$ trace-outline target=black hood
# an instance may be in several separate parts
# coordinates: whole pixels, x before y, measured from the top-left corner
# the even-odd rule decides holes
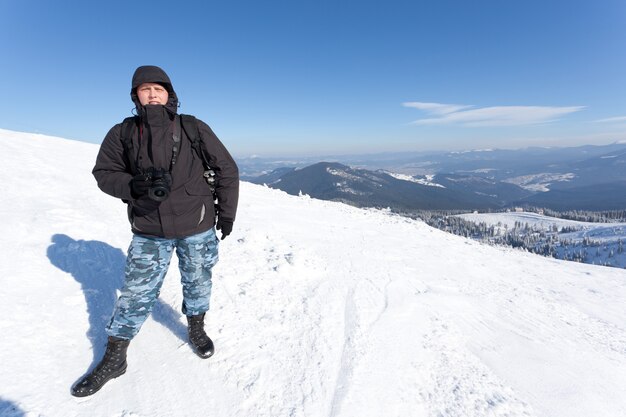
[[[156,66],[147,65],[138,67],[132,77],[131,98],[135,104],[138,114],[143,114],[142,107],[137,97],[136,90],[138,86],[144,83],[157,83],[163,86],[169,94],[168,103],[164,106],[170,113],[177,113],[178,99],[173,87],[170,79],[164,70]]]

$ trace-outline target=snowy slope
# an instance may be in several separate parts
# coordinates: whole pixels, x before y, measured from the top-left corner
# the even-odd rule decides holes
[[[559,245],[552,243],[556,257],[560,259],[565,259],[574,254],[578,254],[576,260],[597,265],[605,265],[622,268],[626,268],[626,251],[624,251],[624,243],[626,239],[626,223],[597,223],[567,220],[550,217],[534,213],[524,212],[509,212],[507,213],[469,213],[457,215],[465,220],[495,226],[498,234],[503,235],[508,231],[512,231],[516,224],[522,224],[521,229],[526,225],[535,231],[546,231],[551,238],[558,238]],[[545,243],[545,239],[540,241],[536,244],[540,247]],[[555,228],[560,231],[554,233]]]
[[[179,275],[174,261],[153,314],[129,348],[129,371],[86,400],[73,398],[68,389],[103,352],[105,322],[113,305],[130,237],[123,204],[99,191],[90,173],[97,150],[96,145],[0,130],[0,176],[2,232],[0,236],[1,328],[0,416],[104,416],[108,417],[201,416],[377,416],[626,416],[626,305],[626,271],[553,260],[517,251],[491,247],[438,231],[418,221],[289,194],[243,182],[240,211],[233,234],[222,243],[207,328],[218,350],[210,360],[198,359],[186,345]]]
[[[608,236],[615,236],[614,232],[608,234],[609,230],[626,228],[626,223],[597,223],[577,221],[565,219],[561,219],[530,212],[503,212],[499,213],[468,213],[457,215],[468,221],[472,221],[476,223],[484,222],[489,225],[495,225],[500,223],[510,229],[514,227],[516,222],[527,225],[538,230],[552,230],[553,226],[560,228],[574,228],[589,232],[594,231],[601,232],[593,234]],[[620,236],[626,237],[626,233],[621,233]]]

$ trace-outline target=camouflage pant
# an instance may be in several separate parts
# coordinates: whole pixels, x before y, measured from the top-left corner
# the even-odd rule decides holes
[[[125,273],[125,282],[115,306],[113,315],[106,329],[108,335],[131,340],[137,333],[149,315],[157,299],[175,247],[179,263],[183,293],[183,313],[187,315],[197,315],[208,311],[212,285],[212,268],[218,261],[218,239],[213,228],[206,232],[180,239],[169,239],[138,235],[134,235],[128,251]]]

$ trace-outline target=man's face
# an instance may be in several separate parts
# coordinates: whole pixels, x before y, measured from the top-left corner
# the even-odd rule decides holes
[[[142,106],[149,105],[163,105],[167,104],[168,99],[169,95],[167,91],[164,87],[159,84],[155,83],[143,83],[137,87],[137,96]]]

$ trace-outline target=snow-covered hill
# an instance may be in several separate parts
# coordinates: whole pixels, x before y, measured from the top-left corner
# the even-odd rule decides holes
[[[513,229],[517,223],[527,224],[532,228],[539,230],[551,231],[556,226],[559,230],[565,228],[579,229],[583,232],[592,232],[597,235],[601,235],[610,239],[621,237],[626,238],[626,232],[622,232],[621,229],[626,229],[626,223],[597,223],[577,221],[546,216],[541,214],[529,212],[497,212],[495,213],[467,213],[458,215],[458,217],[477,223],[483,222],[489,225],[495,225],[499,224],[503,227],[505,226],[509,229]],[[613,230],[617,231],[620,230],[620,234],[613,233]],[[581,239],[586,234],[580,234]]]
[[[175,261],[171,267],[155,312],[129,347],[129,371],[93,396],[80,400],[70,396],[70,387],[103,352],[104,328],[119,286],[130,233],[122,203],[99,192],[90,173],[97,150],[96,145],[0,130],[1,252],[0,355],[0,416],[104,416],[108,417],[203,416],[322,416],[326,417],[411,416],[626,416],[626,303],[626,271],[560,261],[511,250],[491,247],[445,233],[418,222],[380,212],[296,196],[243,182],[240,211],[233,234],[222,243],[207,329],[216,342],[216,356],[201,361],[188,347],[180,307],[182,296]]]
[[[624,251],[624,243],[626,239],[626,223],[595,223],[560,219],[529,212],[507,212],[503,213],[470,213],[457,215],[465,220],[473,222],[477,224],[484,223],[490,226],[495,226],[495,232],[499,235],[503,235],[507,232],[521,234],[525,233],[533,235],[537,232],[543,232],[544,237],[539,236],[531,246],[543,246],[547,244],[553,246],[553,255],[559,259],[573,259],[578,261],[592,264],[626,268],[626,251]],[[514,229],[517,225],[518,229]]]

